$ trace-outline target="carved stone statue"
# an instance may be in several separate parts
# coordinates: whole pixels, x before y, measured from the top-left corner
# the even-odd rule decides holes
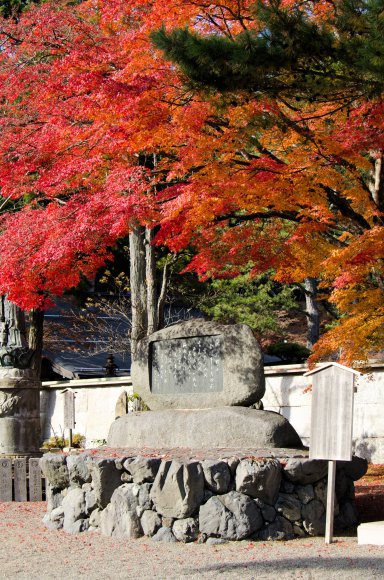
[[[28,348],[26,337],[25,319],[23,311],[16,305],[8,300],[6,295],[2,295],[0,301],[0,367],[12,367],[22,369],[29,368],[33,354],[32,350]]]

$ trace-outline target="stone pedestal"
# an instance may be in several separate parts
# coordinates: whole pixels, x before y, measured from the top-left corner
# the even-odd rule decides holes
[[[40,421],[40,394],[41,382],[37,380],[31,369],[6,368],[0,368],[0,456],[35,456],[40,455],[41,436]]]
[[[185,410],[173,409],[158,411],[131,413],[119,418],[112,423],[108,437],[108,446],[112,448],[122,448],[132,446],[158,448],[194,448],[201,449],[224,448],[252,448],[256,449],[267,448],[302,448],[301,439],[289,422],[281,415],[273,412],[256,410],[243,407],[228,407],[205,409],[189,409]]]

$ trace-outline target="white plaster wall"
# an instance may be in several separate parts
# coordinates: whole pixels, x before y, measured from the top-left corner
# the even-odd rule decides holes
[[[356,383],[357,389],[354,399],[354,412],[353,435],[355,452],[374,463],[384,463],[384,367],[375,366],[370,374],[359,377]],[[263,399],[264,409],[278,412],[285,416],[291,423],[302,439],[304,444],[309,445],[311,412],[311,391],[306,389],[310,384],[310,377],[303,376],[307,369],[303,364],[298,366],[272,367],[265,367],[266,381],[266,393]]]
[[[76,425],[75,432],[85,435],[88,447],[92,447],[97,440],[107,439],[109,428],[115,417],[115,408],[118,398],[122,391],[133,392],[130,377],[119,377],[115,379],[105,379],[68,381],[49,383],[43,383],[44,389],[41,393],[41,410],[44,440],[54,433],[61,435],[62,431],[64,411],[64,397],[61,393],[65,388],[72,387],[76,394]],[[356,453],[374,463],[384,463],[384,366],[376,366],[370,375],[365,375],[357,380],[357,392],[354,399],[354,419],[353,438]],[[311,392],[308,388],[311,382],[310,377],[303,376],[307,369],[304,365],[289,365],[282,367],[265,367],[266,393],[263,399],[264,409],[279,412],[288,419],[302,439],[305,445],[309,445],[311,410]]]
[[[76,423],[74,432],[85,436],[87,448],[95,445],[97,441],[106,440],[111,423],[115,420],[115,406],[122,391],[132,394],[132,387],[130,377],[119,377],[113,380],[104,379],[90,380],[78,380],[47,383],[43,383],[44,390],[41,391],[41,416],[43,439],[47,439],[54,434],[61,436],[63,431],[64,409],[64,396],[62,391],[68,387],[72,388],[75,394],[75,419]],[[64,435],[68,437],[68,431]]]

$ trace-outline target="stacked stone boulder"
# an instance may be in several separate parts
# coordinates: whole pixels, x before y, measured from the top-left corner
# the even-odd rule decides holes
[[[215,459],[183,460],[179,458],[163,460],[158,457],[142,457],[98,458],[84,453],[80,455],[64,455],[46,454],[41,460],[41,467],[47,481],[47,513],[43,519],[49,528],[62,529],[67,533],[99,532],[105,535],[133,540],[144,535],[156,541],[175,542],[216,542],[249,538],[256,540],[285,540],[297,537],[320,535],[324,533],[327,485],[327,462],[310,460],[305,457],[271,457],[259,459],[238,457]],[[363,476],[367,468],[366,460],[354,457],[352,462],[340,462],[337,469],[336,488],[335,529],[344,529],[356,525],[358,521],[354,501],[354,481]]]

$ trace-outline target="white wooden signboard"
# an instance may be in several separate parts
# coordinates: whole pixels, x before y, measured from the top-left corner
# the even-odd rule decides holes
[[[328,460],[328,484],[326,529],[325,540],[327,544],[332,542],[334,509],[336,464],[336,460],[351,461],[352,457],[353,402],[355,388],[354,383],[355,379],[360,373],[337,363],[330,363],[305,374],[304,376],[311,376],[312,380],[310,451],[309,455],[310,459],[319,459]]]

